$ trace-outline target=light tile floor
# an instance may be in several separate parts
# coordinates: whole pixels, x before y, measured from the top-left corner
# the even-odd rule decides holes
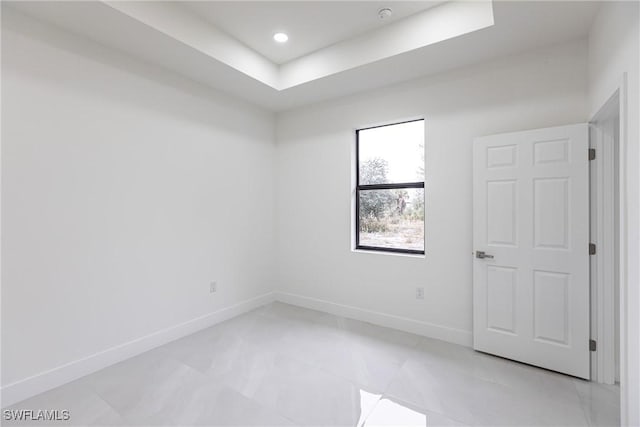
[[[502,425],[539,426],[618,425],[619,391],[617,387],[600,385],[480,353],[467,348],[357,321],[279,303],[274,303],[112,366],[76,381],[14,405],[7,409],[69,409],[70,421],[49,423],[54,425],[324,425],[378,426],[473,425],[493,426]],[[17,424],[46,425],[41,422]]]

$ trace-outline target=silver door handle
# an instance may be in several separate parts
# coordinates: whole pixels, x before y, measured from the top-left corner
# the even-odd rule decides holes
[[[486,259],[484,258],[492,259],[495,257],[492,255],[487,254],[483,251],[476,251],[476,258],[481,259]]]

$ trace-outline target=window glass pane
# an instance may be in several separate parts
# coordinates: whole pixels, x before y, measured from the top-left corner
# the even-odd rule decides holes
[[[369,129],[358,131],[360,185],[387,183],[400,183],[424,181],[424,120]]]
[[[424,251],[424,189],[410,189],[376,190],[359,190],[359,245],[386,248],[418,250]]]

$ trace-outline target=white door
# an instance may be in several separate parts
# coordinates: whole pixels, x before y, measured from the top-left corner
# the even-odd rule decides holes
[[[474,276],[473,291],[474,313],[474,349],[575,376],[588,379],[590,375],[589,334],[589,217],[588,124],[578,124],[482,137],[474,140]]]

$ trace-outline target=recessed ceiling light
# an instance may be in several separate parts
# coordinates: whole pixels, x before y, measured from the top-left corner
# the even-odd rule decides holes
[[[275,34],[274,35],[273,37],[276,42],[283,43],[288,41],[288,35],[284,33],[280,32]]]

